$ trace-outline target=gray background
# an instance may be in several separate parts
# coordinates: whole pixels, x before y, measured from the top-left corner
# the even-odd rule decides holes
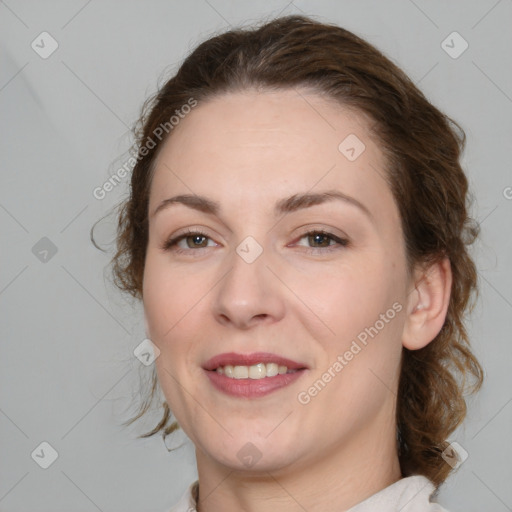
[[[134,411],[140,379],[148,378],[151,370],[136,359],[132,351],[145,337],[141,307],[134,307],[107,282],[103,270],[111,255],[98,252],[89,241],[90,226],[126,195],[128,178],[100,201],[91,193],[125,162],[131,141],[128,130],[138,114],[143,101],[195,45],[218,30],[277,14],[306,13],[347,28],[369,40],[399,64],[435,104],[459,122],[467,132],[468,142],[463,162],[476,198],[473,213],[482,226],[482,237],[473,250],[480,273],[481,297],[469,325],[473,346],[486,371],[486,384],[476,399],[471,399],[469,419],[452,436],[470,455],[443,487],[438,500],[451,511],[512,511],[512,388],[511,384],[512,250],[511,242],[512,178],[509,161],[512,111],[511,52],[512,1],[508,0],[456,1],[302,1],[238,2],[226,0],[162,1],[0,1],[0,39],[2,47],[0,78],[1,157],[0,221],[2,236],[0,275],[1,340],[0,375],[0,511],[166,511],[196,477],[194,453],[191,443],[169,454],[159,436],[139,441],[134,437],[153,425],[160,414],[125,429],[119,425]],[[43,60],[30,46],[44,30],[50,33],[60,46],[51,56]],[[455,30],[470,44],[458,59],[446,54],[440,43]],[[30,455],[45,440],[59,453],[49,469],[42,469]],[[100,243],[111,242],[114,231],[113,217],[108,217],[96,230]],[[41,253],[49,245],[48,238],[58,251]]]

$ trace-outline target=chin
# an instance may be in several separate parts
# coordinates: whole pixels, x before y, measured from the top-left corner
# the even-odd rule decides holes
[[[276,472],[288,466],[293,462],[290,458],[290,453],[286,454],[273,453],[265,449],[261,450],[252,443],[247,443],[237,452],[231,453],[229,457],[219,454],[210,454],[218,463],[232,470],[239,472],[243,472],[247,475],[252,475],[256,476],[270,472]]]

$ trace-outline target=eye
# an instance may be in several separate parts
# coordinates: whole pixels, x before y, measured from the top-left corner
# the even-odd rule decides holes
[[[191,251],[191,249],[201,249],[213,246],[208,244],[208,240],[211,240],[205,232],[189,230],[184,233],[166,240],[160,248],[164,251],[173,251],[179,253],[189,253],[198,251]],[[304,233],[298,240],[307,239],[308,243],[313,244],[313,247],[309,247],[306,252],[315,254],[319,252],[322,253],[334,251],[349,245],[349,240],[338,237],[332,233],[322,230],[315,230]],[[179,244],[184,242],[185,246]]]
[[[322,230],[315,230],[304,233],[299,240],[306,238],[308,243],[317,245],[309,248],[308,252],[314,253],[321,252],[330,252],[333,250],[337,250],[341,247],[345,247],[349,245],[349,241],[347,239],[341,238],[329,232]]]
[[[161,247],[162,250],[169,251],[173,250],[179,253],[190,252],[189,249],[200,249],[208,247],[207,242],[206,242],[209,238],[204,232],[190,230],[185,233],[169,239],[165,241]],[[185,244],[185,248],[179,244],[183,241]]]

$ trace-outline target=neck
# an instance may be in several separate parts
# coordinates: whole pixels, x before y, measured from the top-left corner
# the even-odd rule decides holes
[[[329,446],[324,453],[315,454],[315,459],[302,462],[297,461],[284,468],[280,468],[275,471],[251,472],[230,468],[219,464],[198,449],[196,454],[200,486],[197,512],[238,512],[242,510],[249,512],[266,512],[278,509],[283,512],[296,511],[300,508],[309,512],[326,512],[326,504],[335,504],[336,511],[344,511],[390,485],[400,479],[401,475],[396,446],[394,424],[387,429],[383,429],[379,432],[360,431],[350,441],[338,446]]]

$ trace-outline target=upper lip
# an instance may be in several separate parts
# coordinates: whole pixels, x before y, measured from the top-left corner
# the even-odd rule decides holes
[[[299,369],[308,368],[305,364],[291,360],[275,354],[264,352],[245,354],[231,352],[217,355],[208,360],[203,367],[206,370],[214,370],[219,367],[228,365],[251,366],[260,363],[276,363],[285,366],[289,369]]]

